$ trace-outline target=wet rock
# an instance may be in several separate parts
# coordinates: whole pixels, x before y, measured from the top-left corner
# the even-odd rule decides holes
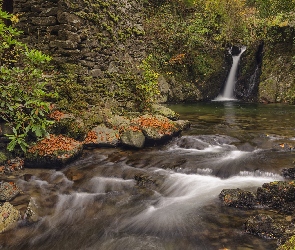
[[[6,202],[0,205],[0,233],[5,231],[11,228],[16,225],[17,222],[20,217],[20,212],[12,206],[9,202]]]
[[[189,129],[191,125],[191,122],[187,120],[178,120],[174,122],[175,126],[180,130],[182,131],[185,130]]]
[[[27,222],[32,223],[30,222],[35,222],[39,221],[40,217],[38,215],[36,211],[37,211],[37,206],[34,199],[32,198],[31,198],[28,205],[23,217]]]
[[[240,208],[253,208],[256,203],[255,195],[253,193],[249,191],[245,191],[238,188],[236,189],[226,189],[222,190],[220,194],[219,193],[219,198],[222,200],[224,205],[227,206],[235,207]]]
[[[68,169],[68,170],[64,172],[66,173],[64,173],[67,178],[72,181],[77,181],[81,180],[85,177],[85,173],[82,173],[84,172],[78,170]]]
[[[285,229],[281,224],[275,222],[273,218],[271,216],[262,214],[258,214],[258,215],[251,217],[246,221],[244,225],[245,227],[245,231],[248,233],[269,239],[277,239],[283,236]]]
[[[140,131],[136,131],[128,130],[121,134],[121,141],[124,146],[136,148],[143,148],[145,142],[145,138],[144,134]]]
[[[260,204],[265,205],[269,207],[277,209],[286,213],[293,213],[293,212],[295,208],[295,182],[293,181],[289,182],[281,181],[275,181],[277,182],[266,183],[257,189],[257,200],[258,200]]]
[[[0,185],[0,201],[9,201],[11,200],[15,197],[20,193],[20,189],[18,188],[14,182],[1,182]]]
[[[283,177],[287,179],[291,179],[294,180],[295,178],[295,168],[286,168],[282,170],[281,173]]]
[[[206,142],[200,140],[196,138],[189,136],[184,136],[178,139],[176,143],[177,145],[178,146],[182,148],[193,149],[203,150],[204,149],[210,146],[208,145],[211,145]]]
[[[164,180],[163,176],[159,175],[151,175],[147,173],[138,173],[134,175],[134,178],[136,182],[137,187],[146,189],[155,190],[160,186],[163,184]]]

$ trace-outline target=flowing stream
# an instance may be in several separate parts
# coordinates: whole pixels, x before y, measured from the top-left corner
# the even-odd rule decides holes
[[[123,250],[127,249],[138,250],[178,250],[182,249],[213,250],[225,249],[238,250],[271,250],[277,247],[275,240],[264,239],[244,233],[243,224],[248,216],[254,215],[258,211],[224,207],[218,198],[219,193],[226,188],[241,188],[254,191],[264,183],[281,179],[280,172],[282,168],[293,166],[294,154],[288,147],[295,142],[295,111],[294,106],[246,104],[235,102],[213,102],[188,105],[173,105],[169,107],[181,114],[181,119],[189,119],[192,123],[192,128],[165,145],[138,150],[108,149],[97,149],[85,151],[84,156],[63,170],[26,170],[33,175],[29,178],[20,178],[17,184],[23,189],[25,194],[32,197],[32,206],[39,218],[35,223],[20,223],[17,228],[0,235],[0,249],[61,250],[91,249],[108,250]]]

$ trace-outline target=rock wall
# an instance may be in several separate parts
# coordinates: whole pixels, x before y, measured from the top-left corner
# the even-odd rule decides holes
[[[20,16],[20,21],[17,25],[18,28],[24,31],[23,40],[34,47],[53,56],[55,63],[59,64],[70,63],[77,65],[81,75],[85,75],[95,78],[104,78],[105,74],[125,71],[126,65],[140,62],[145,56],[145,46],[142,38],[144,33],[142,22],[142,8],[138,1],[128,0],[112,0],[108,1],[100,0],[49,0],[45,1],[33,0],[14,0],[14,13]]]
[[[237,81],[235,91],[235,96],[239,99],[244,101],[253,102],[258,101],[258,91],[259,87],[260,77],[262,70],[263,55],[264,45],[261,41],[248,46],[246,50],[242,55],[239,66],[238,71]]]

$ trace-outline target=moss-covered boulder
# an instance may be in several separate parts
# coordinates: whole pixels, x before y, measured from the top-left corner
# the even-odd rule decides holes
[[[0,201],[9,201],[13,199],[15,197],[20,193],[20,189],[17,187],[15,183],[11,182],[1,182],[0,185]]]
[[[169,108],[166,107],[158,104],[153,104],[152,107],[152,111],[154,114],[161,115],[168,118],[172,120],[177,120],[179,118],[179,114],[178,114],[174,111]]]
[[[107,125],[102,124],[94,128],[89,132],[88,133],[86,138],[84,141],[84,145],[89,147],[116,147],[119,143],[120,134],[119,136],[119,130],[111,129],[106,126]]]
[[[62,135],[51,135],[46,138],[38,142],[30,147],[25,157],[25,167],[29,167],[52,168],[59,168],[63,166],[73,160],[77,158],[82,152],[83,148],[83,144],[71,138],[66,137]]]
[[[143,133],[144,132],[138,131],[129,130],[124,132],[121,135],[121,141],[122,145],[129,147],[138,148],[143,148],[145,141],[145,137]]]
[[[117,130],[121,131],[120,132],[128,130],[131,124],[131,123],[130,119],[124,116],[114,115],[106,119],[106,125],[110,128]]]
[[[5,203],[0,204],[0,233],[5,231],[11,228],[16,225],[17,222],[20,217],[20,212],[12,206],[9,202],[5,202]]]
[[[143,133],[148,140],[152,140],[156,141],[171,137],[173,135],[177,132],[179,132],[179,129],[177,129],[174,123],[166,117],[159,115],[151,116],[153,115],[143,115],[133,120],[133,122]]]
[[[181,131],[189,129],[191,125],[191,122],[187,120],[178,120],[174,122],[175,125],[177,129],[181,130]]]
[[[295,235],[293,236],[282,245],[277,248],[277,250],[294,250],[295,248]]]
[[[61,112],[57,110],[53,112],[52,112],[50,116],[51,118],[55,120],[55,122],[51,128],[50,127],[50,132],[54,134],[61,134],[79,141],[85,139],[86,133],[86,129],[83,120],[81,119],[76,118],[73,114],[69,114]]]

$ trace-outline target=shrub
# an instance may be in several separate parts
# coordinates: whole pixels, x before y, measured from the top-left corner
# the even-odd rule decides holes
[[[30,49],[23,43],[16,39],[22,33],[11,26],[5,26],[4,20],[14,19],[13,15],[8,14],[0,9],[0,91],[0,118],[4,120],[12,129],[13,133],[6,136],[11,140],[8,146],[8,150],[13,151],[16,146],[26,151],[31,134],[35,138],[40,138],[47,134],[46,129],[52,122],[47,119],[47,115],[50,110],[50,104],[46,98],[51,98],[55,94],[46,92],[46,80],[43,74],[51,58],[39,51],[34,49]]]

